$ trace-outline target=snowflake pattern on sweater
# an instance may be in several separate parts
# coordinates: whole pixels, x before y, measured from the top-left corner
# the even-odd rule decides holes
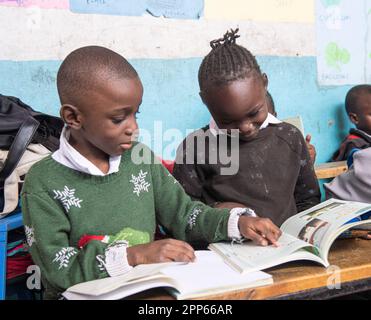
[[[133,193],[135,193],[139,198],[140,193],[143,191],[147,192],[149,191],[148,188],[152,185],[146,181],[146,177],[148,173],[149,172],[143,172],[141,169],[138,175],[139,176],[136,176],[132,175],[132,179],[130,181],[134,186]]]
[[[66,186],[64,186],[64,190],[62,191],[57,190],[53,190],[54,194],[54,199],[55,199],[59,200],[67,212],[69,212],[70,208],[73,206],[78,208],[82,208],[81,207],[80,203],[84,200],[78,199],[80,198],[75,197],[75,189],[70,189]]]
[[[24,229],[25,229],[26,241],[29,247],[31,247],[34,242],[36,242],[34,234],[34,228],[26,225],[25,224]]]
[[[200,208],[194,208],[192,212],[189,217],[188,221],[188,225],[191,230],[192,230],[196,223],[196,220],[198,216],[202,211]]]
[[[58,270],[59,270],[63,268],[67,268],[69,264],[70,260],[71,257],[77,254],[77,250],[73,247],[65,247],[56,253],[55,257],[52,262],[54,262],[59,263],[59,266]]]

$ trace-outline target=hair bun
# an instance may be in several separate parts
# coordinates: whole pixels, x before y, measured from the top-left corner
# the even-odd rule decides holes
[[[217,39],[210,42],[210,45],[212,49],[214,49],[223,45],[227,45],[234,44],[236,43],[236,39],[240,37],[241,36],[237,34],[239,30],[239,28],[234,29],[236,30],[231,29],[224,34],[223,38]]]

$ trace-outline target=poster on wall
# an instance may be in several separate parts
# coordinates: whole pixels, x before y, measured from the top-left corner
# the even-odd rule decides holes
[[[145,14],[149,14],[158,17],[162,16],[167,18],[186,19],[198,19],[202,16],[204,7],[204,0],[137,0],[70,0],[70,8],[72,12],[79,13],[108,14],[114,15],[137,16],[141,16]]]
[[[367,43],[366,39],[369,15],[367,9],[367,5],[371,0],[317,0],[316,5],[317,58],[318,80],[320,85],[326,86],[339,85],[352,85],[361,84],[366,82],[367,67]]]
[[[69,0],[0,0],[0,5],[2,6],[17,7],[22,7],[26,8],[30,7],[34,7],[46,9],[68,9],[69,7]]]

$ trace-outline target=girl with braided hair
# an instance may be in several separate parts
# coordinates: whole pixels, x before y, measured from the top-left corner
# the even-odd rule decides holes
[[[211,50],[201,63],[198,75],[201,99],[213,117],[209,125],[189,135],[178,148],[174,174],[191,197],[214,207],[225,208],[248,207],[259,216],[271,219],[278,226],[291,216],[320,203],[320,191],[305,141],[298,129],[291,125],[280,121],[268,112],[266,95],[268,83],[268,76],[261,71],[256,59],[250,51],[236,43],[238,29],[226,32],[223,38],[211,41]],[[210,157],[211,151],[225,148],[239,164],[235,174],[227,175],[221,173],[226,164],[220,161],[220,157]],[[191,141],[199,132],[208,133],[208,137],[214,136],[218,139],[205,139],[205,150],[200,150],[199,145]],[[238,157],[233,157],[232,139],[238,139]],[[227,145],[220,145],[222,135],[227,135]],[[237,136],[231,133],[237,131]]]

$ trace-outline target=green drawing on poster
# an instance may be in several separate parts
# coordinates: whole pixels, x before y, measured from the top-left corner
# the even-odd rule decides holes
[[[339,4],[343,1],[341,0],[322,0],[322,2],[325,7],[334,6],[341,5]]]
[[[341,66],[350,62],[350,58],[351,58],[350,54],[348,50],[339,48],[337,44],[333,42],[332,42],[327,45],[326,50],[326,62],[328,66],[334,68],[338,71],[340,72],[341,70]]]

